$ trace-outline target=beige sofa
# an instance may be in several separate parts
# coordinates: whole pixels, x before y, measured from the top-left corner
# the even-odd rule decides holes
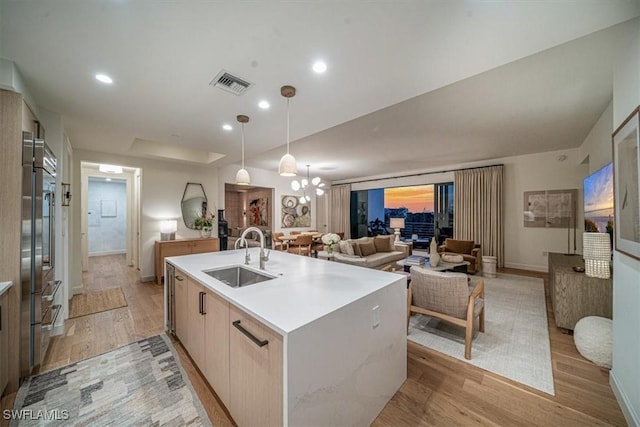
[[[340,242],[340,244],[334,246],[334,261],[370,268],[382,269],[395,263],[411,255],[412,244],[408,243],[394,242],[395,236],[390,234],[389,236],[364,237],[357,239],[350,239]]]
[[[235,244],[241,235],[244,230],[243,228],[229,228],[227,242],[227,249],[231,250],[235,249]],[[246,237],[247,242],[249,247],[260,247],[260,238],[258,233],[251,231]],[[265,247],[271,248],[272,244],[271,235],[271,231],[263,229],[265,240]]]

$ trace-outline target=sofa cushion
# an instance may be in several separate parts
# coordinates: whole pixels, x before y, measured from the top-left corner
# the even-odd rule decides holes
[[[362,256],[366,257],[372,255],[376,253],[376,247],[374,243],[374,241],[370,240],[371,241],[363,242],[358,242],[358,245]]]
[[[340,241],[338,245],[339,252],[343,253],[347,255],[351,255],[351,256],[355,255],[354,249],[351,243],[347,241]]]
[[[445,242],[445,252],[451,252],[461,254],[470,254],[474,247],[474,241],[470,240],[461,240],[447,239]]]
[[[391,252],[381,252],[370,255],[366,257],[366,266],[370,268],[378,268],[387,265],[405,258],[404,253],[399,251],[393,251]]]
[[[374,237],[374,241],[376,252],[390,252],[394,250],[393,243],[395,239],[395,235],[390,235],[386,236],[378,236]]]

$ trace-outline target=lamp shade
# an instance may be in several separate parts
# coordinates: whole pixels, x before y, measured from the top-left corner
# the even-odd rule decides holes
[[[297,173],[296,159],[292,155],[287,153],[281,159],[279,165],[278,171],[279,175],[284,176],[295,176]]]
[[[160,222],[162,223],[160,228],[162,233],[169,233],[176,232],[177,230],[177,220],[164,220]]]
[[[242,168],[243,169],[239,169],[236,175],[236,184],[241,185],[246,185],[250,184],[250,177],[248,172],[246,169]]]
[[[405,228],[405,222],[404,218],[390,218],[390,228],[397,229]]]

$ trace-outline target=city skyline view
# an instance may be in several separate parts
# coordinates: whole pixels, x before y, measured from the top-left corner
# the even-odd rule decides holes
[[[384,188],[384,207],[390,209],[407,208],[409,212],[417,213],[422,212],[434,212],[434,185],[422,185],[417,186],[389,188]]]

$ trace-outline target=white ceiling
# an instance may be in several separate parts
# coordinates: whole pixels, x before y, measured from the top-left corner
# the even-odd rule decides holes
[[[333,180],[578,146],[612,97],[611,64],[619,28],[608,28],[640,15],[639,1],[613,0],[489,2],[472,1],[320,2],[211,2],[155,2],[151,0],[59,1],[0,1],[0,55],[15,62],[40,106],[62,114],[67,135],[75,148],[140,156],[146,155],[130,148],[136,139],[226,155],[211,165],[223,165],[240,160],[240,137],[238,125],[231,133],[221,130],[222,123],[234,123],[237,113],[252,117],[246,128],[247,164],[275,170],[285,142],[285,102],[278,92],[283,83],[296,86],[298,93],[291,103],[292,150],[302,171],[306,162],[325,179]],[[207,85],[222,68],[256,84],[240,98]],[[316,75],[309,69],[316,58],[324,58],[330,69],[323,75]],[[109,74],[115,81],[111,87],[98,84],[93,76],[100,71]],[[267,99],[273,107],[268,112],[257,108],[258,100]]]

